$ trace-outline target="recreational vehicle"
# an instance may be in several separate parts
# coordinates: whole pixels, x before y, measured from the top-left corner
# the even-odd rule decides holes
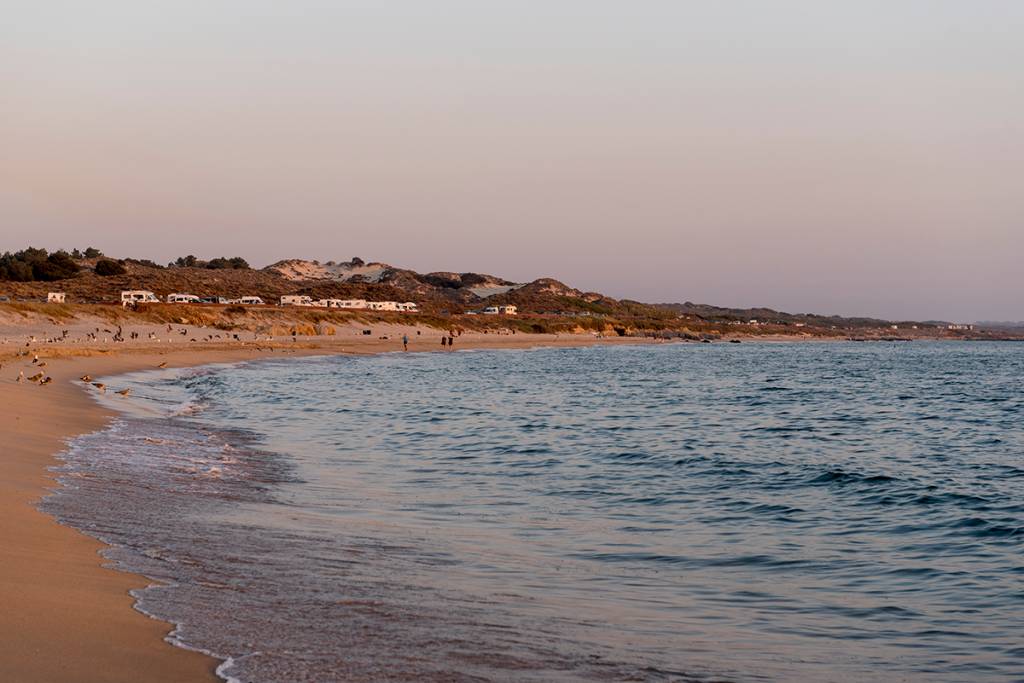
[[[229,300],[223,297],[215,296],[209,297],[202,297],[200,300],[201,303],[208,304],[227,304],[231,303]]]
[[[260,297],[254,296],[246,296],[240,298],[237,303],[244,305],[263,305],[264,301]]]
[[[319,306],[328,308],[351,309],[363,309],[367,308],[367,302],[364,300],[351,300],[329,299],[323,299],[317,302]]]
[[[290,295],[285,295],[280,298],[280,306],[312,306],[312,300],[310,296]]]
[[[413,302],[406,302],[402,303],[397,303],[397,310],[401,312],[409,312],[413,313],[418,312],[418,305]]]
[[[145,290],[130,290],[121,292],[121,300],[122,306],[141,303],[159,303],[159,300],[153,292]]]
[[[66,302],[66,294],[63,292],[49,292],[47,296],[47,303],[60,303],[62,304]]]
[[[189,294],[171,293],[166,298],[167,303],[182,303],[184,304],[201,303],[200,297]]]

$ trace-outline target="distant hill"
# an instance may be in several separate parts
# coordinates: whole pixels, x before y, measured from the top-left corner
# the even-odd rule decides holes
[[[871,328],[890,327],[893,323],[900,327],[911,326],[915,324],[933,326],[940,324],[916,323],[912,321],[893,321],[863,317],[844,317],[836,315],[804,314],[787,313],[764,307],[752,308],[731,308],[686,302],[653,304],[657,307],[675,312],[681,315],[690,316],[709,321],[730,321],[747,322],[754,320],[766,324],[792,325],[799,324],[818,327],[857,328]]]
[[[368,262],[358,258],[342,261],[282,260],[260,269],[251,268],[244,259],[223,257],[205,261],[189,255],[164,266],[145,260],[108,257],[91,248],[83,252],[56,252],[34,249],[0,255],[0,294],[16,300],[44,300],[48,291],[65,291],[72,303],[119,303],[122,289],[149,289],[162,298],[171,293],[227,297],[258,296],[271,303],[288,294],[308,295],[314,299],[337,298],[414,301],[426,315],[449,316],[478,312],[488,306],[515,304],[521,315],[533,318],[534,329],[581,329],[635,333],[639,331],[668,331],[693,339],[733,334],[872,337],[948,335],[945,322],[923,323],[828,315],[786,313],[769,308],[730,308],[689,302],[652,304],[616,299],[597,292],[582,291],[554,278],[541,278],[528,282],[517,282],[493,275],[473,272],[418,272],[381,262]],[[1010,324],[991,324],[991,329],[1011,330]]]
[[[85,258],[76,254],[66,267],[47,281],[0,281],[0,294],[24,298],[38,298],[55,289],[65,291],[73,301],[84,303],[117,302],[123,289],[147,289],[162,297],[174,292],[234,298],[251,294],[272,302],[287,294],[300,294],[318,298],[360,298],[413,300],[427,311],[459,314],[498,304],[516,304],[523,313],[546,315],[608,316],[625,313],[660,318],[672,317],[665,311],[640,304],[620,302],[600,294],[583,292],[552,278],[542,278],[524,284],[492,275],[470,272],[436,272],[422,273],[380,262],[366,262],[359,258],[338,262],[324,262],[295,259],[282,260],[261,269],[251,269],[244,261],[232,259],[199,260],[189,255],[163,267],[153,262],[127,258],[112,260],[122,266],[111,275],[97,274],[97,265],[101,260],[111,262],[108,257]],[[47,254],[38,250],[31,253],[42,263],[46,263]]]

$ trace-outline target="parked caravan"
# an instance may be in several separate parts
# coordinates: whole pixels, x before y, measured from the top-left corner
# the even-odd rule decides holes
[[[131,305],[141,303],[159,303],[159,300],[153,292],[145,290],[127,290],[121,292],[121,300],[122,306]]]
[[[167,303],[186,304],[201,303],[201,299],[197,296],[189,294],[171,293],[166,298]]]
[[[66,293],[62,292],[49,292],[47,296],[47,303],[58,303],[62,304],[66,302]]]
[[[285,295],[280,298],[280,306],[312,306],[312,300],[310,296],[290,295]]]
[[[254,296],[246,296],[240,298],[237,303],[244,305],[264,305],[264,301],[260,297]]]

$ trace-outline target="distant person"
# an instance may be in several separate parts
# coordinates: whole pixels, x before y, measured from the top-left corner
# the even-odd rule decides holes
[[[408,347],[409,339],[407,335],[405,334],[404,333],[402,339],[404,351],[408,351]]]
[[[441,340],[442,350],[444,350],[447,345],[447,337],[443,335],[442,336]]]
[[[448,351],[452,350],[454,341],[454,335],[453,337],[450,333],[448,339]]]

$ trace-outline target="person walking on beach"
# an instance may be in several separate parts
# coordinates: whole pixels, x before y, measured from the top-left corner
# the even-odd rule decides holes
[[[407,335],[408,334],[403,334],[402,340],[403,344],[404,351],[408,351],[408,345],[409,339]]]
[[[449,332],[448,341],[448,349],[449,351],[453,350],[454,336],[450,333]]]
[[[441,342],[442,346],[442,350],[445,350],[447,343],[447,337],[443,335],[442,334]]]

